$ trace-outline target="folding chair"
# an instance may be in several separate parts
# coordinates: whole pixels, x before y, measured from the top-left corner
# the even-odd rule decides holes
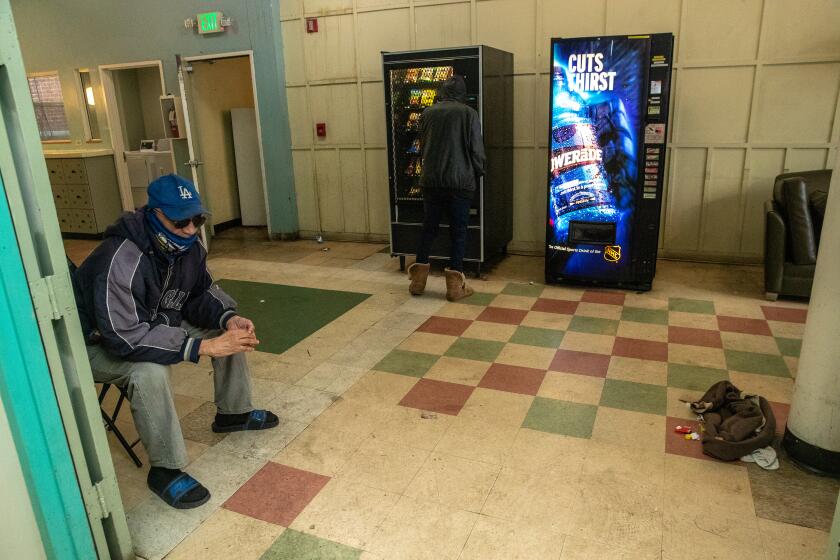
[[[98,396],[98,400],[102,417],[105,425],[105,429],[110,431],[115,435],[134,463],[138,468],[142,468],[142,463],[133,448],[140,441],[139,438],[132,443],[129,443],[116,425],[116,421],[124,401],[127,397],[127,393],[122,387],[116,386],[120,394],[113,412],[109,415],[105,410],[103,406],[103,402],[107,393],[111,386],[109,383],[102,383],[102,388]],[[66,256],[68,269],[71,275],[75,272],[77,268],[74,262]]]
[[[105,429],[112,432],[138,468],[142,468],[142,462],[133,449],[141,439],[136,439],[133,443],[129,443],[115,424],[123,403],[127,398],[127,392],[121,387],[115,386],[120,394],[112,414],[110,415],[106,412],[103,406],[104,399],[108,391],[112,385],[108,383],[103,383],[98,399],[103,420],[105,424]]]

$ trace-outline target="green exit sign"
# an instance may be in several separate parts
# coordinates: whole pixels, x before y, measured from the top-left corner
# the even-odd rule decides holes
[[[198,30],[200,34],[204,34],[221,32],[225,29],[222,26],[222,12],[207,12],[197,14],[197,20]]]

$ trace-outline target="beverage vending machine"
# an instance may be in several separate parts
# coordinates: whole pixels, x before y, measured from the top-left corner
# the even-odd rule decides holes
[[[483,263],[495,256],[504,253],[512,236],[513,141],[513,54],[485,46],[473,46],[416,51],[382,53],[385,94],[388,160],[391,255],[400,257],[401,269],[405,267],[405,257],[416,253],[421,235],[424,212],[422,191],[419,184],[422,167],[419,132],[423,109],[435,103],[439,88],[446,79],[457,73],[465,78],[467,89],[467,103],[479,113],[487,158],[486,173],[479,183],[470,213],[464,260],[479,272]],[[431,259],[447,259],[450,253],[449,225],[444,222],[432,248]]]
[[[655,272],[662,198],[673,44],[673,34],[553,39],[551,46],[552,73],[551,77],[548,178],[548,206],[545,267],[546,282],[577,281],[642,290],[650,290]]]

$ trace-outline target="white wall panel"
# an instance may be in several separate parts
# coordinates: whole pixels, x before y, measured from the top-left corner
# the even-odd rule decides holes
[[[536,243],[545,240],[545,229],[546,203],[545,196],[540,194],[540,187],[538,182],[534,180],[535,169],[543,168],[544,158],[539,155],[540,151],[530,148],[516,148],[514,152],[514,205],[513,209],[514,239],[520,242]],[[546,174],[541,174],[544,178]]]
[[[820,148],[813,148],[809,149],[792,149],[789,151],[786,168],[791,172],[815,170],[825,169],[827,165],[826,159],[828,154],[828,150]]]
[[[381,8],[399,6],[409,6],[409,0],[356,0],[356,3],[359,10],[367,10],[377,8]]]
[[[322,231],[329,232],[339,232],[344,231],[344,219],[339,154],[337,150],[315,150],[314,155],[315,167]]]
[[[358,18],[359,30],[364,30],[359,36],[360,73],[363,79],[382,79],[381,51],[398,51],[409,50],[410,46],[409,29],[409,9],[397,9],[384,11],[359,13]]]
[[[549,114],[550,80],[549,75],[540,75],[538,82],[538,92],[536,114],[535,132],[537,145],[547,148],[548,144],[550,123]]]
[[[728,255],[738,254],[739,250],[741,229],[741,189],[746,149],[723,149],[713,151],[712,172],[703,203],[703,224],[700,245],[706,252]]]
[[[368,197],[368,208],[370,233],[385,235],[389,233],[389,191],[387,167],[387,150],[383,149],[365,150]]]
[[[380,82],[362,84],[362,95],[364,118],[364,140],[366,144],[385,145],[386,141],[385,122],[385,112],[384,85]]]
[[[418,7],[415,10],[415,23],[416,45],[418,49],[463,46],[470,44],[470,4],[466,3]]]
[[[304,0],[304,9],[307,16],[322,14],[326,14],[348,10],[352,10],[353,0]]]
[[[755,58],[757,52],[761,13],[762,0],[705,0],[698,2],[687,2],[686,25],[682,32],[682,44],[681,60],[686,62],[750,60]]]
[[[300,17],[301,13],[301,8],[299,0],[280,0],[280,15],[281,19],[284,19]]]
[[[740,250],[742,254],[758,256],[763,254],[765,217],[764,208],[764,203],[773,198],[773,186],[775,177],[783,172],[785,153],[784,149],[753,149],[750,156],[749,167],[749,178],[744,196],[744,206],[743,227]]]
[[[302,40],[301,34],[305,32],[303,25],[300,20],[290,20],[281,23],[281,30],[283,37],[283,52],[285,68],[285,80],[287,85],[304,83],[306,79],[305,73],[304,52],[301,48]]]
[[[637,34],[670,32],[675,34],[679,31],[680,9],[680,2],[673,0],[611,0],[608,4],[606,28],[607,34]]]
[[[315,81],[355,78],[355,46],[353,15],[336,16],[319,18],[319,31],[315,33],[304,33],[305,62],[307,69],[308,80]]]
[[[311,127],[320,122],[326,123],[327,136],[323,139],[319,138],[315,139],[316,144],[344,144],[359,143],[361,139],[359,130],[357,96],[356,84],[341,84],[313,86],[310,89],[310,102],[312,117]]]
[[[312,151],[292,151],[293,159],[294,175],[299,224],[300,230],[317,231],[318,225],[315,176],[313,164]]]
[[[535,84],[538,80],[537,75],[523,75],[514,77],[514,98],[515,102],[514,111],[514,144],[528,144],[533,145],[536,141],[534,124]]]
[[[363,169],[363,155],[361,149],[340,150],[339,164],[341,175],[341,185],[343,206],[342,211],[344,219],[344,232],[363,233],[367,232],[366,191]]]
[[[840,54],[840,3],[835,0],[767,0],[766,7],[767,30],[765,41],[764,54],[769,57],[782,58],[834,55]]]
[[[828,117],[833,114],[840,82],[840,63],[828,64],[786,65],[766,67],[762,76],[756,110],[756,122],[755,139],[759,141],[791,143],[804,142],[828,142],[831,133],[832,119]]]
[[[485,0],[477,4],[478,43],[514,53],[514,67],[516,72],[533,72],[535,68],[535,6],[533,0]]]
[[[543,72],[550,72],[551,56],[550,49],[551,39],[557,37],[571,37],[596,36],[604,34],[604,26],[607,0],[593,0],[585,2],[568,2],[548,1],[542,3],[542,10],[537,24],[540,31],[540,42],[538,46],[537,59],[539,63],[539,70]]]
[[[312,123],[310,122],[307,105],[306,87],[296,87],[294,88],[287,88],[287,102],[289,114],[291,137],[293,146],[298,147],[312,145],[313,137]]]
[[[669,183],[664,241],[666,247],[672,250],[693,252],[699,249],[699,241],[698,237],[701,219],[706,159],[706,149],[683,148],[672,152],[674,174]]]
[[[746,140],[754,69],[750,67],[720,67],[716,68],[693,68],[680,70],[680,90],[683,94],[676,104],[677,118],[672,136],[673,140],[681,142],[742,142]]]

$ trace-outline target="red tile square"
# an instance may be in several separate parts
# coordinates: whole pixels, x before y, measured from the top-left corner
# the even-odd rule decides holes
[[[601,354],[559,349],[556,354],[549,369],[555,371],[580,374],[598,377],[606,377],[610,362],[610,356]]]
[[[717,317],[719,327],[721,331],[758,335],[773,336],[766,320],[762,319],[754,319],[738,317],[722,316]]]
[[[668,342],[672,343],[707,347],[718,348],[722,348],[722,340],[719,331],[676,326],[669,326],[668,333]]]
[[[718,461],[702,452],[702,445],[700,440],[686,440],[685,435],[674,431],[677,426],[691,426],[697,434],[701,434],[699,425],[696,421],[692,421],[673,417],[667,417],[666,422],[666,453],[699,459],[714,461]]]
[[[436,412],[451,415],[457,415],[460,411],[474,390],[474,387],[448,382],[426,379],[420,379],[399,403],[401,406]]]
[[[534,311],[572,315],[576,312],[579,302],[573,301],[555,299],[545,298],[539,298],[531,309]]]
[[[617,356],[664,362],[668,362],[668,344],[663,342],[617,337],[614,342],[613,355]]]
[[[530,395],[536,395],[546,374],[545,370],[493,363],[479,383],[480,387],[515,393]]]
[[[472,321],[467,319],[452,318],[444,317],[432,316],[416,330],[418,331],[444,335],[461,336],[466,329],[471,325]]]
[[[766,306],[762,306],[762,308],[764,315],[767,320],[780,321],[805,324],[807,315],[807,309],[788,308],[784,307]]]
[[[269,462],[233,494],[223,505],[226,509],[258,519],[286,527],[290,525],[300,513],[314,498],[330,479],[329,477],[297,469],[273,462]]]
[[[779,435],[783,435],[784,433],[789,414],[790,406],[789,404],[775,402],[769,401],[772,410],[776,421],[776,433]]]
[[[480,321],[492,322],[506,324],[519,325],[528,312],[524,310],[519,310],[494,307],[491,306],[486,308],[476,319]]]
[[[625,298],[625,294],[620,292],[612,292],[588,290],[584,292],[581,301],[591,303],[595,303],[617,305],[624,305]]]

